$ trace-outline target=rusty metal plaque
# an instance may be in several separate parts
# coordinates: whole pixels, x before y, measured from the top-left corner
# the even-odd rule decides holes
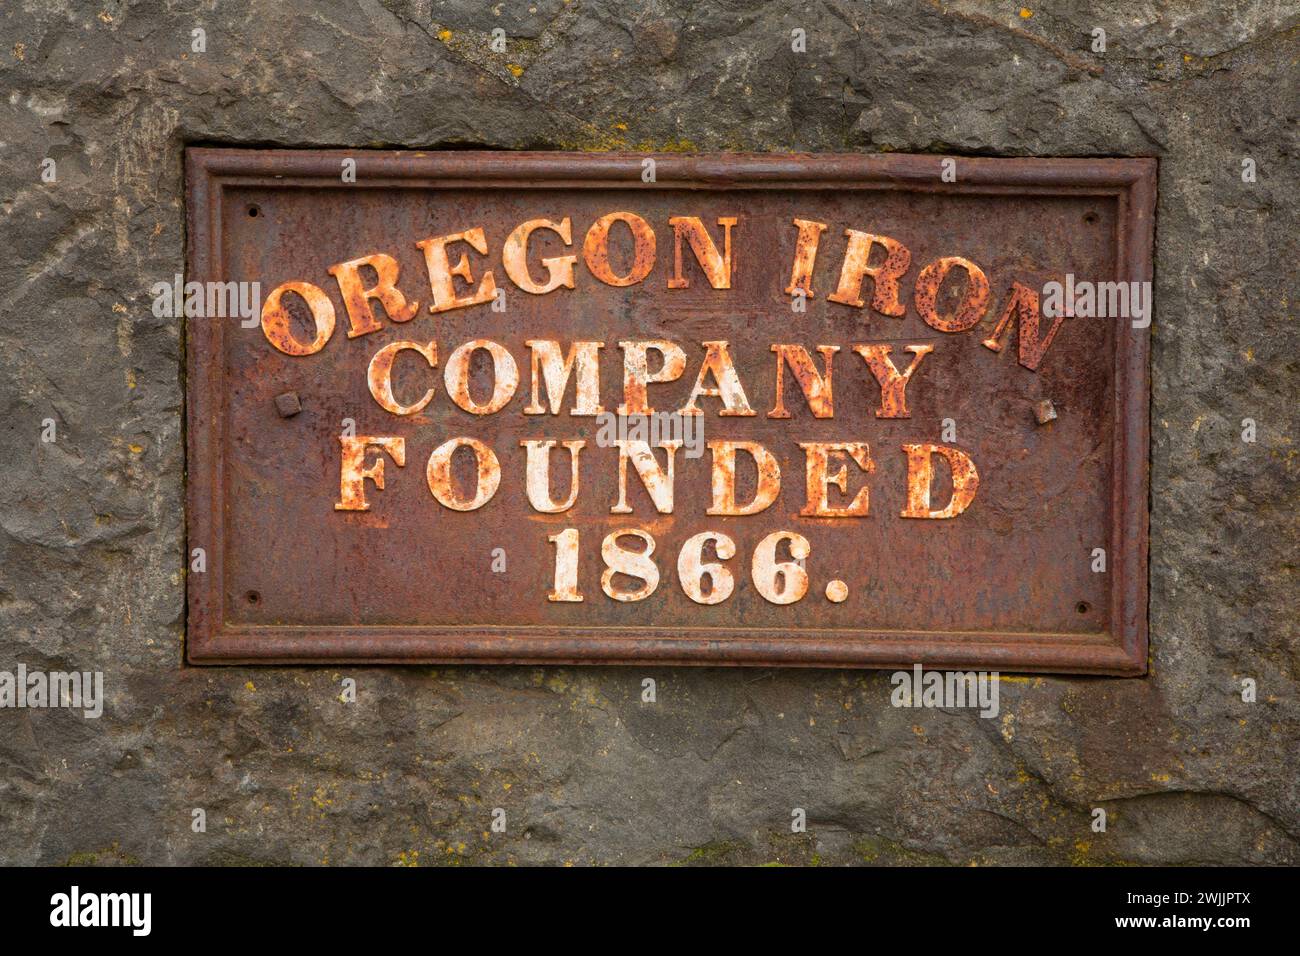
[[[1133,675],[1146,671],[1148,364],[1155,160],[949,159],[933,156],[678,156],[191,149],[187,152],[188,275],[174,285],[187,325],[188,658],[192,662],[567,662],[973,668]]]

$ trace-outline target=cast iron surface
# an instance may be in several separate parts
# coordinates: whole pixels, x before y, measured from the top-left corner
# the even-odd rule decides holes
[[[961,160],[958,183],[941,182],[938,156],[656,156],[656,183],[641,182],[643,155],[355,153],[190,149],[188,162],[189,280],[260,281],[265,292],[291,278],[314,282],[333,296],[341,327],[320,354],[290,358],[230,319],[187,322],[188,539],[209,552],[208,572],[189,576],[188,658],[193,662],[343,660],[381,662],[641,662],[894,667],[912,665],[1131,674],[1146,668],[1147,332],[1113,320],[1068,320],[1036,372],[1016,364],[1014,342],[998,354],[981,346],[1014,280],[1035,288],[1068,272],[1096,280],[1150,280],[1154,160]],[[522,415],[532,385],[525,339],[602,340],[602,399],[611,408],[621,387],[621,339],[669,339],[687,350],[687,372],[675,383],[652,387],[657,409],[679,408],[690,392],[706,340],[727,339],[757,417],[718,418],[716,400],[706,400],[705,437],[761,441],[780,458],[782,496],[761,515],[708,517],[709,459],[678,460],[675,513],[661,516],[631,476],[632,516],[608,513],[617,495],[617,452],[594,447],[591,419]],[[621,290],[601,284],[578,263],[575,289],[528,297],[506,284],[499,259],[504,237],[524,219],[572,217],[575,245],[595,218],[622,208],[643,216],[659,233],[657,265],[643,284]],[[398,421],[369,397],[364,371],[375,350],[396,339],[437,340],[440,354],[480,337],[502,343],[520,365],[521,385],[512,403],[494,416],[473,416],[451,405],[437,375],[410,363],[396,381],[410,395],[434,384],[437,397],[421,414]],[[939,441],[943,418],[957,422],[958,441],[980,468],[980,492],[967,513],[946,522],[901,520],[906,442]],[[892,236],[911,248],[902,319],[828,303],[849,228]],[[868,441],[875,461],[869,518],[830,521],[804,519],[802,441]],[[505,314],[480,306],[432,315],[419,239],[483,226],[490,252],[472,259],[476,277],[490,267],[510,298]],[[402,292],[422,305],[413,321],[349,341],[329,265],[379,251],[398,259]],[[975,260],[992,281],[987,319],[971,332],[947,335],[927,327],[909,305],[921,266],[949,254]],[[459,514],[438,505],[424,480],[424,461],[437,445],[463,434],[494,447],[503,468],[499,492],[483,509]],[[352,417],[360,434],[404,435],[408,456],[364,513],[338,513],[339,426]],[[562,515],[535,514],[524,497],[522,438],[586,439],[579,504]],[[735,215],[733,289],[712,290],[696,269],[690,289],[670,290],[673,215],[699,215],[714,234],[718,217]],[[787,380],[788,420],[772,420],[774,342],[835,345],[835,418],[817,420]],[[600,538],[620,526],[652,532],[662,580],[648,600],[623,605],[600,593]],[[789,527],[810,539],[808,595],[788,607],[766,603],[748,581],[749,556],[764,534]],[[709,608],[690,602],[675,581],[677,548],[698,530],[722,530],[737,541],[735,593]],[[875,419],[877,387],[852,344],[935,345],[909,393],[910,419]],[[792,315],[786,294],[797,217],[828,222],[807,314]],[[581,604],[548,603],[555,555],[546,537],[571,526],[581,531]],[[822,593],[831,578],[847,583],[849,599],[834,605]],[[1048,398],[1059,418],[1040,426],[1033,409]],[[1108,549],[1108,573],[1091,572],[1092,548]],[[276,398],[294,392],[301,412],[285,418]],[[491,573],[492,549],[506,549],[507,572]],[[357,159],[357,183],[342,183],[339,165]]]

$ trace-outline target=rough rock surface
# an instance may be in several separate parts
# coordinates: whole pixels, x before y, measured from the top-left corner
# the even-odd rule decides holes
[[[396,0],[177,3],[173,0],[12,0],[0,7],[0,403],[0,667],[103,670],[109,701],[99,721],[58,710],[0,710],[0,862],[9,863],[914,863],[1300,863],[1300,721],[1296,562],[1296,128],[1300,13],[1292,2],[1038,4],[832,0],[822,3]],[[1151,676],[1138,680],[1037,677],[1004,679],[999,721],[964,711],[891,709],[886,673],[704,669],[512,668],[358,669],[359,703],[339,703],[339,670],[184,667],[182,360],[180,323],[151,315],[149,286],[183,269],[182,147],[194,144],[363,147],[932,152],[991,155],[1148,155],[1160,157],[1153,365]],[[658,704],[640,703],[642,677],[658,678]],[[507,833],[489,832],[492,807],[507,809]],[[808,833],[791,833],[791,808],[807,809]],[[1109,811],[1106,833],[1090,829],[1092,807]],[[1258,681],[1258,702],[1241,701],[1242,677]],[[41,182],[43,158],[57,160],[57,183]],[[58,442],[39,441],[44,419],[57,421]],[[206,809],[207,832],[191,832],[192,809]],[[1257,442],[1241,441],[1242,418],[1257,422]],[[793,29],[806,30],[807,53],[791,52]],[[1242,182],[1243,158],[1256,161],[1257,182]],[[496,27],[508,36],[504,55],[488,44]],[[194,28],[205,30],[206,52],[190,52]],[[1106,52],[1092,52],[1093,28],[1106,30]]]

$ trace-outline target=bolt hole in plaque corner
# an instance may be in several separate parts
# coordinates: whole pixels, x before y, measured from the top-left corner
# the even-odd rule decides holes
[[[642,183],[639,157],[522,153],[358,154],[356,182],[340,183],[338,165],[353,154],[195,149],[187,157],[193,276],[207,284],[257,284],[257,321],[187,322],[188,534],[220,559],[219,573],[189,576],[192,661],[591,662],[899,667],[927,665],[1130,675],[1145,667],[1146,453],[1147,339],[1127,321],[1062,315],[1046,307],[1052,283],[1149,281],[1153,166],[1138,160],[963,160],[957,183],[935,184],[926,157],[658,157],[656,182]],[[1111,572],[1094,570],[1094,549],[1107,551]],[[260,227],[273,202],[275,230]]]

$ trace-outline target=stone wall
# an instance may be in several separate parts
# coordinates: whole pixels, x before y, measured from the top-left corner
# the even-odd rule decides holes
[[[1015,3],[834,0],[822,3],[396,0],[321,3],[13,0],[0,7],[0,402],[0,669],[102,670],[108,702],[98,721],[62,710],[0,710],[0,863],[132,863],[1293,863],[1300,862],[1300,804],[1296,554],[1296,127],[1300,14],[1293,3]],[[1018,156],[1159,156],[1152,421],[1151,674],[1145,679],[1003,677],[999,720],[964,711],[892,709],[887,673],[740,669],[486,668],[195,668],[184,666],[182,327],[151,315],[149,286],[182,270],[185,236],[181,151],[188,144],[665,151],[895,151]],[[359,703],[339,703],[340,677],[358,680]],[[640,703],[642,677],[658,679],[658,704]],[[489,833],[492,807],[507,809],[507,833]],[[806,808],[809,832],[791,833],[791,808]],[[1106,833],[1091,831],[1092,808],[1108,810]],[[1257,681],[1258,701],[1242,702],[1243,677]],[[792,30],[806,30],[807,52],[791,52]],[[207,832],[192,832],[192,809],[206,810]],[[56,160],[57,181],[41,181],[43,159]],[[53,418],[58,441],[41,442],[42,421]],[[1242,441],[1242,419],[1257,422],[1257,441]],[[496,27],[507,35],[505,54],[489,47]],[[1242,182],[1243,158],[1255,161],[1256,182]],[[1095,27],[1106,30],[1106,52],[1092,50]]]

